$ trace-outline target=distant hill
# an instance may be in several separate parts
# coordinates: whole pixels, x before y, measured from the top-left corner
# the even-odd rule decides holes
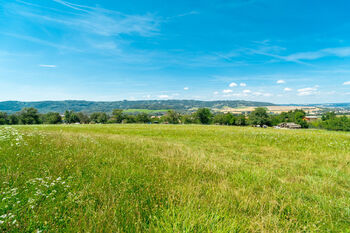
[[[324,104],[318,104],[314,105],[314,106],[326,108],[350,108],[350,103],[326,103]]]
[[[323,103],[321,104],[287,104],[284,106],[308,106],[324,108],[350,108],[350,103]]]
[[[136,109],[157,110],[172,109],[180,111],[187,111],[193,108],[207,107],[212,109],[215,108],[230,107],[232,108],[250,106],[272,106],[275,104],[264,102],[258,102],[238,100],[230,101],[231,100],[221,101],[210,101],[188,100],[156,100],[120,101],[105,102],[101,101],[91,101],[69,100],[64,101],[44,101],[32,102],[8,101],[0,102],[0,111],[11,113],[17,112],[26,107],[33,107],[37,109],[42,113],[52,112],[57,112],[62,113],[66,110],[80,111],[88,113],[97,112],[112,112],[113,109]]]

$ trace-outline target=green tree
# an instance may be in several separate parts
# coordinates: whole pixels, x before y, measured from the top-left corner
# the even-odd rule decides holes
[[[0,125],[5,125],[9,124],[8,117],[7,113],[3,112],[0,112]]]
[[[321,122],[321,127],[328,130],[345,131],[350,131],[350,120],[348,117],[344,116],[340,117],[331,118]]]
[[[221,113],[214,115],[213,119],[213,123],[223,125],[235,125],[236,120],[236,116],[235,116],[231,113],[225,113],[227,114]]]
[[[196,116],[201,124],[210,124],[212,119],[212,114],[210,110],[211,109],[205,108],[199,108],[196,113]]]
[[[125,118],[126,120],[126,117],[124,113],[123,114],[123,110],[119,109],[114,109],[112,113],[112,116],[109,122],[112,123],[122,123]]]
[[[179,124],[181,120],[181,114],[180,114],[177,112],[173,110],[169,110],[165,116],[164,117],[164,121],[166,121],[171,124]]]
[[[235,125],[239,126],[243,126],[247,125],[246,119],[245,115],[241,114],[242,115],[238,115],[236,118]]]
[[[284,118],[280,115],[271,115],[270,117],[271,121],[271,125],[273,126],[277,126],[279,124],[283,122],[284,122],[286,121],[281,119]]]
[[[215,114],[213,118],[213,123],[216,124],[225,125],[226,123],[226,118],[225,114],[221,113],[217,114]]]
[[[55,112],[50,112],[46,114],[43,114],[43,123],[48,124],[57,124],[62,123],[62,118],[59,113]]]
[[[302,128],[308,128],[308,124],[306,120],[305,119],[306,114],[305,111],[301,110],[295,110],[293,114],[294,114],[293,117],[293,121],[298,124],[302,126]]]
[[[103,124],[107,123],[109,119],[109,115],[105,113],[100,113],[99,117],[98,118],[98,123],[102,123]]]
[[[196,117],[195,114],[184,114],[186,115],[182,115],[181,118],[181,122],[184,124],[192,124],[196,123],[197,119],[196,121]]]
[[[66,110],[64,115],[64,119],[65,123],[72,124],[72,123],[76,123],[80,122],[80,120],[78,116],[74,111],[70,111]]]
[[[146,113],[142,112],[143,113],[138,113],[136,116],[136,122],[141,123],[148,123],[152,120],[150,120],[150,116]]]
[[[125,118],[122,123],[136,123],[136,117],[133,115],[125,115]]]
[[[82,124],[88,124],[90,123],[90,119],[88,115],[82,112],[80,112],[76,113],[76,114],[79,119],[79,122]]]
[[[16,114],[12,114],[8,116],[8,123],[11,125],[17,125],[19,122],[18,116]]]
[[[336,116],[335,112],[325,112],[327,113],[323,114],[321,120],[322,118],[322,121],[330,120],[331,119],[335,119],[336,117]]]
[[[39,124],[40,122],[40,117],[38,113],[38,110],[34,108],[23,108],[19,113],[19,122],[22,124],[26,124],[24,125],[31,124]]]
[[[96,122],[94,123],[99,123],[103,124],[107,123],[107,122],[109,118],[109,117],[106,113],[100,112],[94,112],[96,113],[92,113],[90,116],[91,121]]]
[[[249,118],[250,124],[255,125],[263,126],[264,125],[271,125],[270,117],[269,116],[267,112],[266,108],[260,107],[258,108],[256,108],[249,116]]]

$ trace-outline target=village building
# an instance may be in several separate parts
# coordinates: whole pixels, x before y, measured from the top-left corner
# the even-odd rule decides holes
[[[277,128],[293,129],[300,129],[302,128],[301,125],[291,122],[283,122],[285,123],[280,123]]]
[[[318,120],[319,119],[321,118],[318,116],[305,116],[304,119],[305,120],[308,122],[313,122]]]

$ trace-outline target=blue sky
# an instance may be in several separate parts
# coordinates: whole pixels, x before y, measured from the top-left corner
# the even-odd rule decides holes
[[[213,100],[245,100],[268,101],[275,103],[305,103],[350,102],[350,13],[350,2],[345,0],[330,1],[302,0],[203,0],[199,1],[183,0],[173,1],[155,0],[101,1],[81,0],[0,0],[0,100],[59,100],[72,99],[87,100],[188,99]]]

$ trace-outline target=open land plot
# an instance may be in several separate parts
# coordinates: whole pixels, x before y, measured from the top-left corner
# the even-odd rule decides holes
[[[298,106],[265,106],[265,108],[267,108],[269,112],[276,114],[279,114],[283,112],[293,111],[297,109],[303,110],[308,114],[313,114],[320,113],[318,112],[322,109],[316,107]],[[219,110],[221,112],[229,113],[228,112],[232,113],[237,114],[245,113],[254,111],[256,107],[249,107],[235,108],[231,108],[227,107]]]
[[[102,232],[349,232],[350,226],[350,133],[313,130],[284,130],[237,127],[191,125],[136,125],[76,125],[0,127],[0,231],[11,232],[37,231]]]

